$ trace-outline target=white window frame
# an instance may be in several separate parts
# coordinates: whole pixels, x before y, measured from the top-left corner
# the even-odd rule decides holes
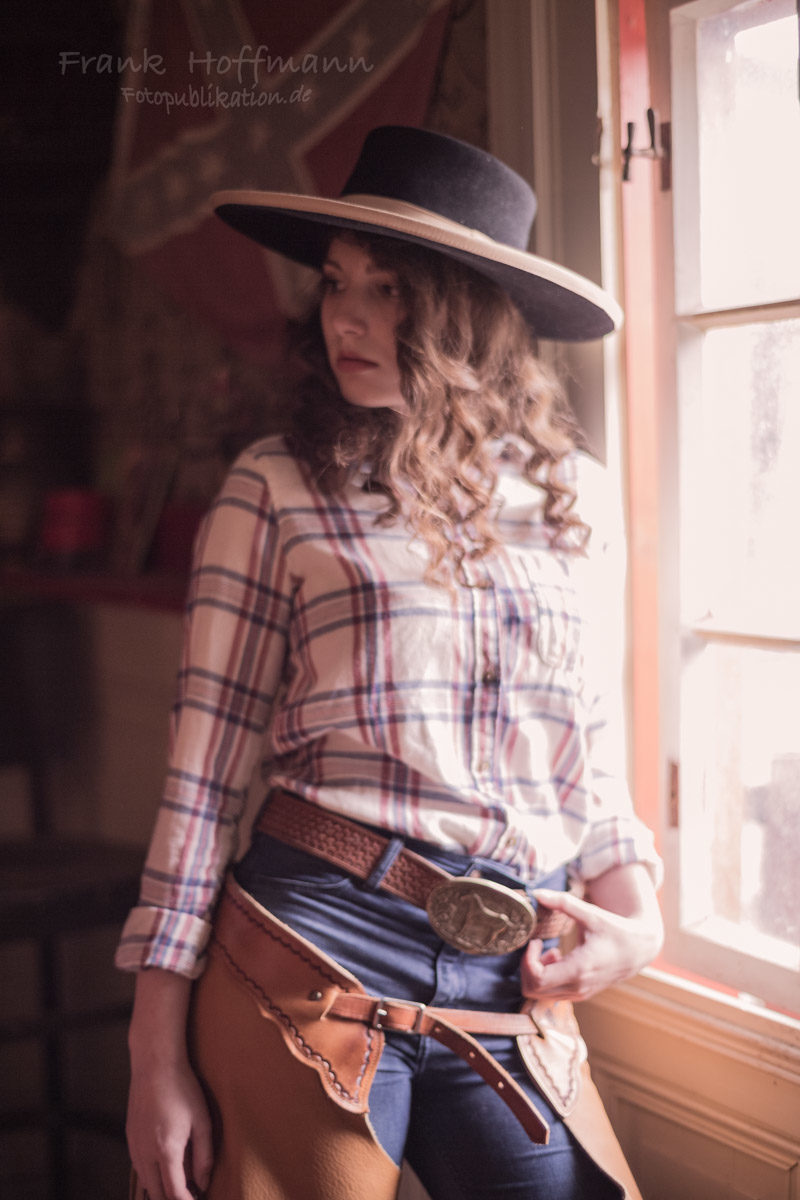
[[[673,985],[688,994],[697,987],[705,995],[704,984],[687,982],[681,970],[741,993],[742,1011],[751,1012],[752,998],[768,990],[771,1001],[797,1012],[797,977],[791,969],[771,966],[766,984],[763,962],[707,939],[702,913],[681,911],[678,889],[671,883],[680,876],[680,837],[669,821],[671,764],[680,759],[680,632],[677,581],[677,415],[675,407],[676,379],[663,363],[671,358],[670,337],[685,345],[707,319],[736,322],[740,314],[682,313],[678,323],[666,312],[670,328],[652,377],[661,395],[659,439],[661,477],[660,616],[659,806],[664,815],[661,845],[668,881],[662,896],[668,930],[668,948],[660,970],[650,972],[661,988]],[[487,44],[489,48],[490,147],[534,181],[540,201],[538,251],[559,258],[565,238],[559,224],[559,129],[553,99],[557,88],[551,44],[555,0],[504,0],[503,5],[487,4]],[[599,80],[597,160],[604,285],[617,296],[622,292],[621,189],[620,170],[621,132],[626,119],[637,116],[637,145],[647,137],[642,114],[622,113],[618,75],[617,0],[596,0]],[[605,407],[604,416],[608,464],[623,488],[626,456],[625,330],[620,338],[607,339],[604,348]],[[656,39],[664,57],[654,94],[660,94],[666,119],[686,120],[686,114],[670,113],[664,98],[664,72],[668,72],[669,45],[662,35],[667,17]],[[795,315],[796,305],[765,306],[766,316]],[[659,308],[671,289],[664,273],[659,278]],[[664,13],[679,6],[679,0],[652,0],[652,9],[660,2]],[[660,214],[655,223],[657,237],[670,237]],[[655,165],[635,162],[634,170],[659,169]],[[676,106],[690,99],[684,94],[672,96]],[[670,258],[661,247],[659,269]],[[708,0],[721,10],[729,0]],[[667,962],[679,969],[672,977]]]
[[[745,939],[737,926],[712,913],[708,889],[692,886],[694,830],[689,817],[699,785],[699,772],[692,754],[693,723],[687,706],[680,701],[686,644],[706,645],[718,638],[735,641],[743,647],[769,647],[788,653],[800,652],[800,643],[783,637],[755,637],[742,630],[712,629],[681,621],[677,573],[663,581],[665,644],[670,647],[663,669],[677,676],[664,687],[670,703],[663,714],[664,746],[663,778],[678,786],[678,827],[667,829],[664,841],[666,874],[665,899],[667,932],[666,959],[678,967],[734,990],[746,998],[762,998],[768,1005],[797,1013],[800,1007],[800,950],[766,936]],[[696,0],[671,6],[672,67],[671,72],[674,232],[679,271],[696,260],[698,195],[697,112],[694,84],[697,20],[740,4],[740,0]],[[683,275],[677,282],[674,428],[666,444],[675,450],[662,458],[661,468],[674,513],[680,512],[679,473],[685,448],[681,443],[679,412],[686,408],[696,382],[697,352],[704,331],[800,316],[800,297],[788,301],[711,310],[702,308],[696,279]],[[675,544],[669,557],[678,562],[679,546]],[[667,536],[676,537],[679,530],[674,526]]]

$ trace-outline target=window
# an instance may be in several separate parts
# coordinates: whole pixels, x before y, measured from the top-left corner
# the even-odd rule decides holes
[[[800,859],[800,285],[800,101],[798,95],[798,12],[795,0],[698,0],[671,11],[672,113],[676,347],[675,493],[678,498],[678,587],[672,657],[681,674],[675,694],[680,715],[673,737],[675,797],[666,844],[672,917],[667,953],[672,962],[782,1009],[800,1011],[800,907],[797,882]]]

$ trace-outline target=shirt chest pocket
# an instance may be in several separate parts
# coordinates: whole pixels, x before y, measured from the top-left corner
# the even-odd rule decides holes
[[[529,631],[530,646],[541,663],[550,668],[565,672],[574,672],[581,663],[583,616],[577,590],[571,578],[558,562],[545,555],[523,555],[521,564],[527,585],[521,607],[525,610]]]
[[[534,634],[536,652],[541,661],[547,666],[571,672],[579,665],[581,645],[581,619],[574,590],[570,587],[551,583],[534,583],[533,588],[536,623]]]

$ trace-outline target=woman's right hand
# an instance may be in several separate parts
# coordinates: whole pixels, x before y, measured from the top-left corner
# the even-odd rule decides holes
[[[190,1200],[203,1192],[208,1185],[212,1162],[211,1131],[209,1114],[200,1084],[187,1063],[155,1067],[132,1076],[126,1129],[131,1160],[140,1182],[150,1200]]]
[[[130,1029],[131,1081],[126,1129],[132,1165],[150,1200],[192,1200],[207,1188],[212,1168],[211,1122],[202,1088],[191,1068],[186,1051],[186,1026],[191,980],[166,971],[152,969],[141,972],[137,980],[136,995]]]

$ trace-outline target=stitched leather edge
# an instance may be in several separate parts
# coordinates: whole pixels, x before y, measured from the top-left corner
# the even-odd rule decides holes
[[[219,955],[223,962],[238,981],[249,993],[263,1015],[279,1027],[288,1045],[296,1052],[297,1056],[319,1070],[320,1075],[334,1099],[338,1098],[346,1107],[366,1111],[365,1097],[360,1097],[361,1087],[374,1060],[376,1065],[383,1048],[384,1038],[380,1032],[365,1027],[366,1043],[354,1091],[350,1091],[342,1082],[329,1059],[315,1048],[305,1039],[292,1018],[238,961],[230,948],[222,940],[216,921],[208,951],[213,956]],[[260,933],[295,956],[318,976],[340,991],[363,990],[357,982],[348,987],[346,978],[334,974],[313,952],[312,946],[307,953],[302,944],[298,945],[291,939],[283,937],[245,903],[228,884],[221,902],[234,907],[239,915]],[[300,941],[300,934],[292,936]],[[247,896],[249,903],[256,904]]]

